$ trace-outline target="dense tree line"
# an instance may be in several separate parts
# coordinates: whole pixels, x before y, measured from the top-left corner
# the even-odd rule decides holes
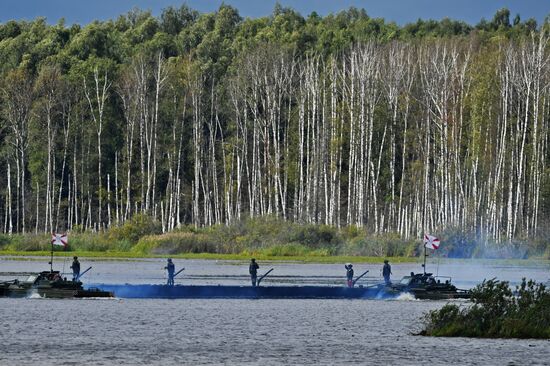
[[[0,25],[0,142],[0,212],[3,232],[46,232],[64,230],[101,230],[123,223],[137,213],[153,216],[167,232],[187,223],[198,226],[235,223],[244,217],[272,215],[297,222],[363,226],[373,233],[396,232],[407,238],[429,230],[457,228],[499,241],[538,235],[550,221],[549,122],[550,118],[549,25],[513,19],[506,8],[475,26],[451,20],[417,22],[402,27],[369,17],[364,10],[353,9],[324,17],[313,13],[306,17],[278,5],[270,17],[243,20],[235,9],[223,4],[216,13],[200,14],[186,7],[165,9],[159,19],[136,9],[115,20],[67,27],[63,21],[49,26],[43,18],[28,22],[11,21]]]

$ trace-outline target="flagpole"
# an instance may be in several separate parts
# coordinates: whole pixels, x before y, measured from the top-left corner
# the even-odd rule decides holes
[[[53,239],[51,242],[51,260],[49,264],[50,264],[51,268],[50,267],[50,272],[53,273]]]
[[[424,246],[424,259],[423,270],[425,276],[426,273],[426,265],[427,249],[425,244]]]

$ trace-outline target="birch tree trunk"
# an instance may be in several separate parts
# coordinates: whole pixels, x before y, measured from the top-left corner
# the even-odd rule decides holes
[[[105,108],[105,103],[109,96],[109,91],[111,86],[111,82],[107,73],[107,72],[100,76],[99,68],[95,66],[93,73],[92,90],[88,85],[86,78],[83,79],[83,88],[90,110],[92,118],[96,127],[97,142],[98,164],[98,228],[101,230],[103,224],[102,217],[102,212],[103,208],[102,201],[102,173],[101,169],[102,165],[102,159],[101,140],[103,129],[103,120]]]

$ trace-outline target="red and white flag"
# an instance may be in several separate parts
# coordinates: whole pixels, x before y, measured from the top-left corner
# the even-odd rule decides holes
[[[68,243],[68,239],[67,234],[61,234],[55,233],[57,234],[52,234],[52,237],[51,242],[53,245],[57,245],[66,247]]]
[[[425,234],[424,237],[424,244],[426,248],[433,249],[438,249],[440,245],[440,241],[437,237],[427,234]]]

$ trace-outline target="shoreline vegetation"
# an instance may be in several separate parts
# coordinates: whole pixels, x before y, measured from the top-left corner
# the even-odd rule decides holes
[[[383,259],[388,259],[392,264],[401,263],[417,263],[421,265],[422,259],[418,257],[382,257],[360,256],[300,256],[296,255],[282,256],[272,256],[254,253],[223,254],[211,253],[184,253],[169,255],[136,253],[128,251],[124,252],[110,251],[103,252],[93,251],[61,251],[57,250],[53,252],[55,258],[69,258],[76,256],[90,260],[117,260],[121,261],[160,258],[164,259],[168,256],[173,259],[192,260],[237,261],[248,262],[251,257],[263,262],[295,262],[325,264],[347,263],[362,264],[378,264],[382,265]],[[431,257],[432,263],[428,266],[448,263],[472,263],[481,264],[485,263],[530,266],[547,265],[550,260],[542,258],[514,259],[481,259],[470,258],[466,259],[454,258],[443,258]],[[40,261],[51,255],[51,251],[22,251],[0,250],[0,257],[6,260],[35,261]]]
[[[68,234],[69,243],[66,248],[54,246],[55,256],[70,256],[75,255],[88,257],[125,258],[166,257],[198,259],[243,260],[255,257],[261,260],[284,260],[326,263],[348,262],[363,263],[378,263],[383,258],[391,258],[392,262],[416,262],[421,260],[423,245],[421,240],[405,240],[394,234],[374,235],[361,228],[353,227],[337,228],[332,226],[294,223],[273,217],[246,219],[230,226],[218,225],[202,228],[188,226],[163,234],[161,224],[148,216],[137,215],[124,224],[99,233],[73,231]],[[541,246],[531,242],[515,242],[506,247],[480,240],[459,232],[447,231],[440,236],[445,245],[431,255],[432,260],[443,261],[447,258],[516,260],[521,259],[548,260],[548,253],[540,250]],[[50,234],[13,234],[0,236],[0,255],[21,256],[45,256],[50,254]]]
[[[502,338],[527,338],[550,339],[550,293],[544,284],[539,283],[523,278],[522,283],[513,290],[507,281],[499,281],[494,279],[485,281],[472,290],[472,299],[473,305],[464,307],[453,304],[447,304],[440,309],[429,312],[425,319],[425,328],[418,335],[449,337]]]

